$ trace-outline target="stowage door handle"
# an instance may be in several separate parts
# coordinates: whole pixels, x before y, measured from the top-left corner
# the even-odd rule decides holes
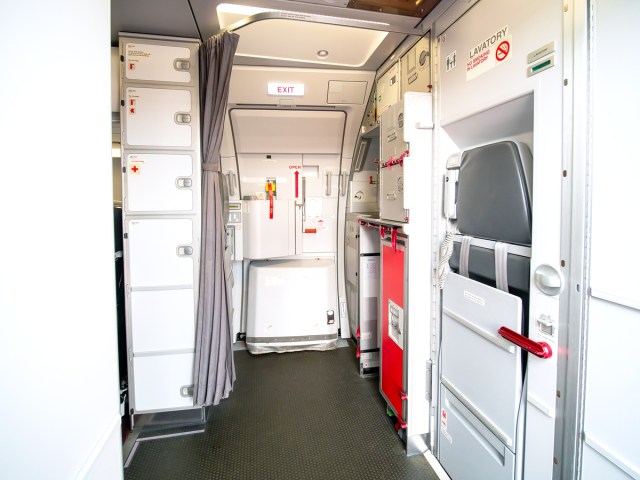
[[[193,253],[193,247],[192,247],[188,245],[181,245],[177,247],[177,255],[180,256],[191,256]]]
[[[501,336],[510,342],[540,358],[546,359],[552,357],[552,350],[550,345],[545,342],[537,342],[514,331],[504,326],[497,331]]]

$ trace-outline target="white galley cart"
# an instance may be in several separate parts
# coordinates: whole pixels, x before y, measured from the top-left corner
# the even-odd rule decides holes
[[[123,218],[126,285],[128,376],[130,396],[129,413],[132,417],[137,414],[193,408],[193,374],[195,339],[195,326],[199,269],[201,212],[200,181],[201,173],[198,90],[198,42],[194,40],[180,41],[144,36],[124,36],[120,36],[120,59],[123,191]]]
[[[348,214],[347,221],[345,253],[346,261],[346,277],[350,327],[355,336],[357,344],[356,355],[359,361],[359,370],[361,377],[378,374],[380,363],[380,345],[378,327],[379,322],[380,272],[380,236],[378,226],[371,226],[364,220],[369,216],[360,217],[356,214]]]

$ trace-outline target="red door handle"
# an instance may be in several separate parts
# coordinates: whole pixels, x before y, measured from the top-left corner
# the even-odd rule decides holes
[[[504,326],[497,331],[502,337],[518,346],[528,352],[540,358],[550,358],[552,355],[552,350],[549,344],[545,342],[536,342]]]

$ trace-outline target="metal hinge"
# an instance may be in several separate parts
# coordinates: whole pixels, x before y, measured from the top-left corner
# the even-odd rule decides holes
[[[426,372],[426,380],[425,397],[427,401],[431,402],[432,398],[432,372],[433,362],[430,360],[427,361]]]

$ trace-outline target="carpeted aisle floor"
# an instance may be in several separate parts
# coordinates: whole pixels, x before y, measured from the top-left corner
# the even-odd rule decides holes
[[[239,480],[302,479],[438,479],[422,456],[406,457],[403,443],[397,436],[391,420],[385,414],[385,407],[377,392],[377,379],[363,379],[358,376],[353,347],[324,352],[303,352],[254,356],[245,351],[235,351],[237,380],[231,397],[212,409],[205,433],[141,442],[125,474],[127,480],[152,479],[235,479]]]

